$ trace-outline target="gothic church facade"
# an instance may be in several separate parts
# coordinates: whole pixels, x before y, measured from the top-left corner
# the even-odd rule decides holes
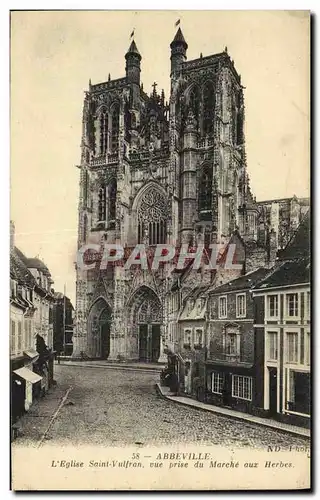
[[[168,103],[163,91],[158,95],[155,83],[151,93],[147,96],[140,81],[141,56],[133,40],[125,57],[125,77],[92,85],[90,81],[84,100],[81,151],[78,249],[91,242],[103,248],[106,243],[116,243],[130,249],[138,243],[146,243],[150,248],[161,242],[176,245],[201,243],[208,244],[227,240],[236,232],[242,239],[256,245],[259,239],[259,207],[251,194],[246,166],[244,131],[244,99],[241,79],[226,49],[222,53],[187,61],[187,44],[180,28],[171,44],[171,89]],[[164,267],[156,271],[137,269],[126,270],[120,266],[101,268],[98,261],[89,270],[77,269],[76,300],[76,330],[74,334],[74,356],[85,355],[92,358],[143,360],[141,361],[164,361],[167,341],[167,324],[166,297],[172,287],[173,279]],[[267,244],[266,231],[263,231],[263,241],[258,244],[263,247]]]

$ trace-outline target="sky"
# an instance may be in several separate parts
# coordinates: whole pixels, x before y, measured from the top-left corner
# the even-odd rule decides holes
[[[188,60],[220,52],[227,46],[245,88],[245,125],[247,164],[253,193],[258,200],[297,196],[309,196],[309,126],[309,19],[307,13],[292,11],[32,11],[11,12],[11,218],[16,226],[16,245],[29,257],[39,256],[47,265],[53,277],[55,291],[63,291],[65,284],[67,294],[75,305],[75,267],[77,240],[79,172],[83,98],[90,78],[93,84],[107,80],[109,72],[112,79],[125,76],[125,54],[130,44],[130,34],[135,28],[135,40],[142,57],[141,80],[147,93],[151,92],[153,81],[157,82],[159,91],[163,88],[169,99],[170,45],[176,31],[175,22],[180,19],[180,25],[189,47],[187,53]]]

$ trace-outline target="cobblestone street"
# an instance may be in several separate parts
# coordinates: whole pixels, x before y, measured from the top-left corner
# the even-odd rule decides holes
[[[140,444],[145,445],[161,445],[180,443],[190,444],[217,445],[233,448],[251,447],[259,449],[272,445],[289,446],[289,445],[308,446],[308,440],[254,424],[242,422],[226,417],[182,406],[164,399],[157,394],[154,386],[160,377],[157,372],[136,371],[56,365],[55,375],[58,385],[42,400],[34,405],[29,412],[20,421],[22,435],[14,441],[13,446],[43,446],[47,443],[62,446],[94,445],[115,446]]]

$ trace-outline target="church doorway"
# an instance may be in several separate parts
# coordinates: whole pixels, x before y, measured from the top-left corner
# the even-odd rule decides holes
[[[139,359],[140,361],[157,363],[160,355],[160,325],[154,324],[155,325],[140,324],[139,327]]]
[[[111,313],[111,309],[107,303],[103,298],[99,298],[91,307],[88,318],[88,326],[89,334],[88,338],[89,342],[88,345],[90,356],[91,358],[108,359],[110,352],[110,333],[112,316]]]
[[[157,363],[160,356],[161,336],[162,312],[162,308],[160,300],[153,290],[146,286],[142,286],[134,295],[132,301],[132,311],[133,331],[138,333],[138,356],[139,361],[146,362]]]
[[[147,361],[148,359],[148,325],[142,324],[143,325],[139,325],[139,360],[142,361]]]

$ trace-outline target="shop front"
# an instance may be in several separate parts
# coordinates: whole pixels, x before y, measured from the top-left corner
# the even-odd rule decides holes
[[[15,389],[15,394],[12,395],[13,401],[16,396],[18,397],[17,404],[20,411],[18,417],[22,415],[24,411],[28,411],[32,404],[33,400],[33,396],[34,388],[37,384],[41,383],[42,377],[34,372],[29,368],[24,366],[13,371],[12,376],[12,382]],[[23,399],[23,408],[22,405],[22,397]],[[15,388],[18,387],[19,389]]]
[[[255,383],[253,365],[243,366],[232,366],[216,362],[208,361],[206,364],[206,398],[207,402],[217,406],[229,407],[247,413],[255,414]]]

